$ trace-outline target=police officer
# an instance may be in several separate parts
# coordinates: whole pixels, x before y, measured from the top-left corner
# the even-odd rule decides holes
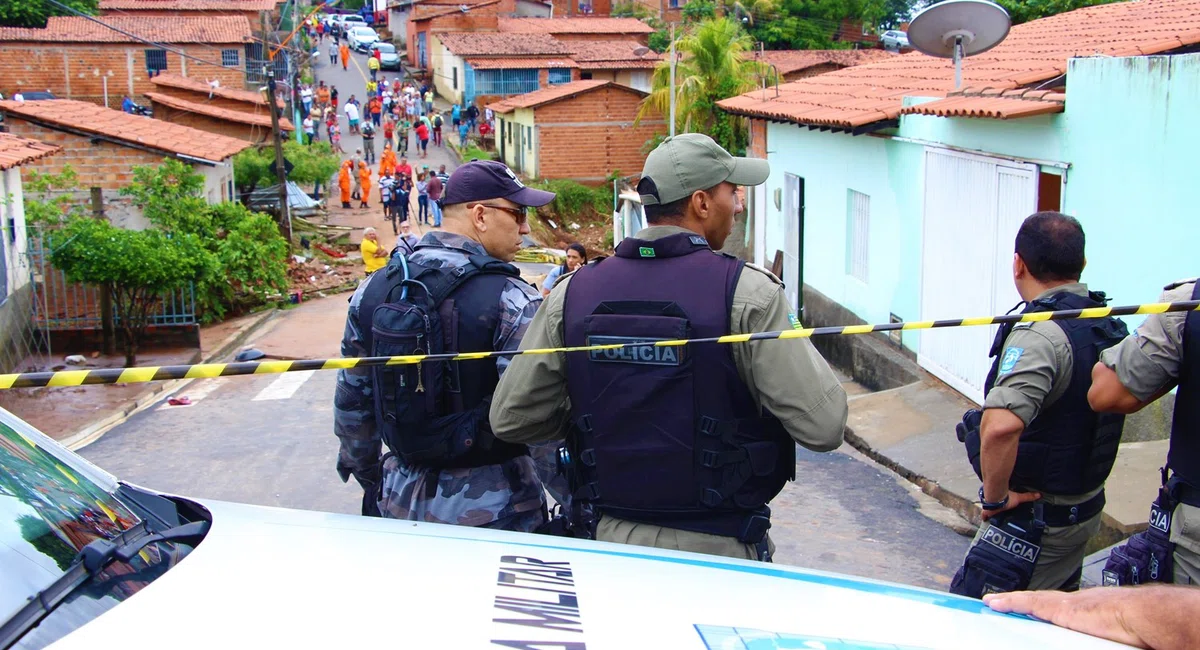
[[[1091,369],[1100,351],[1115,344],[1127,333],[1122,323],[1110,318],[1044,321],[1001,326],[990,353],[995,359],[986,380],[982,418],[977,410],[966,413],[960,432],[972,464],[983,483],[979,493],[984,523],[951,586],[953,593],[977,597],[987,593],[1029,589],[1078,589],[1086,541],[1098,531],[1104,500],[1104,484],[1115,460],[1124,417],[1094,414],[1086,403]],[[1075,218],[1056,212],[1039,212],[1025,219],[1016,237],[1013,273],[1016,289],[1026,305],[1022,313],[1104,307],[1104,294],[1090,291],[1079,279],[1085,265],[1083,229]]]
[[[488,403],[499,377],[509,365],[507,357],[458,362],[458,371],[447,368],[437,374],[446,382],[433,382],[429,364],[418,364],[406,387],[403,378],[395,384],[377,370],[359,368],[339,370],[335,396],[335,432],[341,441],[336,470],[345,482],[352,474],[365,489],[363,514],[530,532],[546,521],[543,486],[527,448],[494,440],[487,423]],[[520,277],[511,263],[529,229],[524,206],[541,206],[553,200],[555,194],[525,187],[503,163],[489,161],[468,163],[456,169],[447,202],[443,229],[428,232],[409,256],[394,255],[385,268],[366,279],[352,295],[342,346],[343,357],[371,356],[382,335],[371,324],[380,322],[382,305],[394,304],[403,277],[412,276],[415,282],[402,285],[414,293],[420,285],[432,290],[444,277],[474,274],[434,307],[447,341],[458,341],[448,351],[515,350],[541,302],[540,293]],[[413,432],[400,426],[393,441],[389,422],[395,422],[404,399],[430,400],[406,405],[409,415],[424,404],[437,404],[437,422],[463,450],[426,461],[409,462],[418,456],[404,450],[422,444],[403,438]],[[389,452],[381,461],[381,442],[388,442]],[[415,343],[428,349],[429,342]]]
[[[1094,410],[1127,414],[1134,413],[1177,386],[1167,465],[1171,474],[1168,491],[1177,504],[1171,512],[1170,523],[1165,527],[1173,544],[1173,581],[1178,584],[1200,584],[1200,437],[1196,433],[1200,426],[1200,313],[1191,311],[1152,314],[1137,328],[1133,336],[1103,353],[1092,374],[1093,385],[1087,397]],[[1160,302],[1173,302],[1200,299],[1200,284],[1194,278],[1167,285]]]
[[[658,347],[647,345],[598,352],[517,356],[499,385],[490,415],[496,437],[516,444],[552,440],[568,434],[568,462],[573,471],[574,497],[589,503],[600,513],[596,539],[752,559],[770,560],[768,503],[795,474],[795,442],[820,452],[840,446],[847,417],[847,398],[835,375],[807,340]],[[743,207],[739,186],[762,184],[770,174],[766,160],[735,158],[704,134],[686,134],[667,139],[648,156],[638,188],[650,226],[620,243],[614,255],[561,278],[532,323],[521,348],[544,348],[706,337],[787,329],[798,322],[790,311],[780,281],[765,270],[716,251],[723,245]]]

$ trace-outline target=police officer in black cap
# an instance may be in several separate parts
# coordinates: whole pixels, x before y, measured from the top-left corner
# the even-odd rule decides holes
[[[668,139],[648,156],[639,189],[650,226],[620,243],[614,256],[567,274],[554,287],[523,340],[522,349],[633,343],[631,347],[591,352],[516,356],[497,389],[490,414],[494,434],[503,441],[528,443],[558,439],[569,431],[567,450],[576,501],[592,505],[601,515],[595,531],[597,539],[769,561],[769,502],[795,474],[795,442],[822,452],[840,446],[847,415],[847,398],[836,377],[807,340],[655,347],[655,340],[698,338],[787,329],[798,323],[790,311],[779,280],[767,271],[715,251],[721,247],[742,207],[739,185],[760,185],[770,173],[766,160],[735,158],[704,134],[685,134]]]
[[[951,592],[978,598],[987,593],[1031,589],[1078,589],[1086,541],[1098,531],[1104,503],[1104,485],[1115,460],[1124,417],[1094,414],[1087,402],[1091,371],[1101,351],[1116,344],[1127,333],[1124,324],[1112,318],[1043,321],[1001,326],[992,348],[993,365],[986,379],[984,409],[967,412],[958,430],[972,464],[983,483],[979,493],[984,523],[951,586]],[[1024,313],[1104,307],[1105,295],[1091,291],[1079,280],[1085,265],[1083,229],[1075,218],[1056,212],[1040,212],[1027,217],[1016,236],[1013,269],[1014,284],[1025,303]]]

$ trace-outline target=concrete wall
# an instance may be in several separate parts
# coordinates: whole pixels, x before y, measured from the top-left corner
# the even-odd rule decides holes
[[[517,109],[510,113],[496,116],[496,123],[497,151],[504,150],[503,161],[512,169],[529,177],[534,177],[537,173],[537,153],[532,142],[525,142],[525,127],[535,127],[534,116],[534,111],[530,109]],[[524,149],[524,165],[518,164],[518,140],[515,129],[522,129],[521,142]],[[503,132],[505,140],[502,148],[499,139]],[[501,122],[505,127],[501,132]]]
[[[5,280],[6,292],[0,292],[0,301],[6,300],[7,294],[12,294],[28,284],[30,270],[27,257],[28,244],[25,217],[23,191],[20,167],[14,167],[0,172],[0,237],[4,238],[0,246],[4,256]]]
[[[51,90],[58,97],[104,104],[104,78],[107,78],[109,106],[119,108],[123,94],[138,95],[156,90],[149,81],[145,64],[145,46],[128,44],[74,43],[35,43],[5,42],[0,49],[0,89],[8,96],[19,90]],[[244,43],[201,45],[176,45],[172,47],[204,60],[220,60],[220,49],[236,49],[239,53],[239,68],[228,68],[210,65],[186,59],[173,52],[166,52],[168,72],[203,80],[219,79],[223,87],[243,88],[245,59]]]
[[[27,284],[0,300],[0,373],[16,372],[20,370],[18,366],[24,353],[24,347],[20,342],[28,337],[32,325],[31,316],[33,309],[33,287]]]
[[[647,92],[651,91],[651,78],[652,70],[642,69],[630,69],[626,70],[610,69],[599,69],[597,70],[585,70],[580,72],[580,78],[587,79],[612,81],[620,85]]]
[[[436,35],[432,35],[433,46],[432,51],[433,81],[438,95],[455,104],[461,104],[463,100],[463,94],[465,86],[464,77],[465,67],[463,59],[446,49]]]

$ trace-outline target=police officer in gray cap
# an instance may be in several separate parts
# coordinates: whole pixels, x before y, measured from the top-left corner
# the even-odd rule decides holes
[[[743,206],[741,186],[762,184],[770,174],[767,160],[735,158],[704,134],[683,134],[666,140],[648,156],[638,188],[650,226],[620,243],[613,256],[566,275],[556,284],[522,342],[522,349],[633,343],[630,347],[593,352],[516,356],[497,389],[491,410],[492,430],[503,441],[525,444],[567,437],[567,458],[576,500],[586,502],[601,514],[594,534],[600,540],[770,561],[769,502],[795,474],[795,441],[818,452],[840,446],[847,415],[847,398],[835,375],[807,340],[654,347],[653,341],[781,330],[798,326],[778,279],[765,270],[719,252]]]

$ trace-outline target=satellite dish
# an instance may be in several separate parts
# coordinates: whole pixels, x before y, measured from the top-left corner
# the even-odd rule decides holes
[[[907,34],[910,46],[927,55],[943,58],[953,58],[955,65],[955,90],[962,89],[962,59],[987,51],[999,44],[1009,33],[1011,21],[1007,11],[1000,6],[986,0],[947,0],[928,7],[917,14],[911,22]]]

